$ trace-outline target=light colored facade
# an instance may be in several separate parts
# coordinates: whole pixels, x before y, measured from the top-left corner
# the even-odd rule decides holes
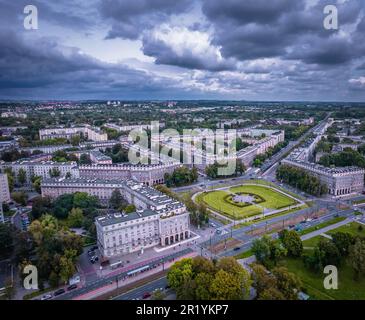
[[[89,152],[90,158],[90,159],[93,163],[100,164],[112,164],[112,158],[104,154],[98,150],[94,150]]]
[[[133,180],[129,180],[121,182],[120,180],[109,181],[96,179],[92,180],[84,179],[51,179],[43,181],[41,186],[42,192],[42,196],[48,196],[55,198],[63,194],[79,192],[84,192],[97,197],[102,201],[109,200],[113,191],[117,188],[129,203],[136,205],[137,211],[130,214],[116,213],[96,218],[95,222],[97,231],[98,245],[103,256],[110,257],[145,249],[146,248],[158,245],[164,246],[173,244],[189,238],[190,234],[189,214],[186,209],[185,205],[178,201],[169,197],[153,188]]]
[[[13,112],[2,112],[1,115],[2,118],[7,118],[11,117],[25,119],[27,118],[27,114],[23,113]]]
[[[43,140],[51,138],[65,138],[69,139],[74,136],[82,134],[89,140],[96,141],[107,141],[108,139],[106,133],[102,132],[99,128],[88,125],[82,125],[84,126],[65,128],[55,128],[39,129],[39,136],[40,140]]]
[[[7,175],[5,174],[0,174],[0,203],[7,202],[8,202],[11,200],[10,195],[8,182]]]
[[[326,167],[316,164],[307,162],[288,159],[284,159],[282,163],[303,169],[315,176],[318,177],[321,182],[327,185],[329,194],[335,197],[353,194],[354,193],[361,193],[364,188],[364,179],[365,169],[357,167],[344,167],[330,168]]]
[[[330,119],[320,124],[315,130],[316,135],[308,140],[299,148],[294,149],[281,163],[303,169],[319,179],[321,183],[325,184],[328,188],[328,193],[334,197],[339,197],[362,192],[364,188],[364,179],[365,169],[357,167],[342,167],[330,168],[310,162],[313,157],[313,153],[317,144],[321,139],[328,127],[332,125],[334,119]]]
[[[0,174],[0,223],[4,223],[4,218],[2,206],[2,203],[11,201],[10,200],[10,195],[7,176],[6,174]]]
[[[82,165],[79,168],[79,175],[81,178],[96,179],[105,179],[110,180],[117,179],[124,180],[133,179],[137,181],[141,182],[147,185],[151,185],[164,183],[164,177],[166,173],[171,174],[174,170],[180,166],[180,164],[174,163],[168,164],[146,165],[117,164],[104,164]]]
[[[76,162],[65,162],[61,163],[52,161],[43,161],[37,162],[30,160],[19,160],[19,161],[8,163],[2,161],[0,164],[0,167],[3,173],[5,168],[11,168],[17,179],[17,177],[19,172],[22,168],[26,173],[26,184],[31,184],[31,178],[34,176],[39,176],[43,178],[43,179],[50,178],[50,170],[54,169],[58,169],[60,172],[60,176],[63,177],[69,174],[71,177],[75,178],[79,177],[79,171]]]

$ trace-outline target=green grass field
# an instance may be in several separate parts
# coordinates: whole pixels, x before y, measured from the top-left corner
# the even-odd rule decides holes
[[[199,195],[196,199],[197,202],[203,202],[210,208],[215,211],[234,219],[237,220],[256,215],[263,214],[263,208],[265,208],[274,210],[288,207],[288,206],[297,204],[297,201],[279,192],[265,186],[247,185],[243,185],[239,186],[236,186],[226,190],[220,190],[212,191]],[[252,204],[243,207],[239,205],[235,205],[232,201],[227,201],[227,196],[233,193],[240,193],[257,195],[265,200],[258,205]]]
[[[365,300],[365,279],[364,277],[359,280],[354,280],[354,275],[352,270],[348,263],[344,263],[339,269],[338,275],[339,277],[339,286],[338,290],[326,290],[323,285],[323,282],[325,275],[320,273],[314,273],[308,270],[304,265],[302,259],[295,259],[287,258],[279,263],[288,268],[288,270],[296,274],[301,280],[305,289],[312,299],[323,300],[352,300],[350,299],[359,300]]]
[[[336,233],[337,232],[351,233],[349,234],[356,236],[360,236],[364,237],[365,235],[365,225],[360,224],[356,222],[351,222],[351,223],[344,225],[340,227],[327,232],[325,233],[329,235]],[[362,231],[359,230],[359,226],[362,226]]]
[[[302,282],[306,292],[310,295],[311,299],[322,300],[365,300],[365,276],[357,280],[354,279],[354,273],[348,261],[345,260],[338,270],[339,286],[338,290],[326,290],[323,285],[323,282],[325,275],[320,273],[315,273],[307,269],[304,265],[302,258],[286,258],[279,263],[279,264],[286,267],[300,278]],[[365,227],[362,231],[358,229],[360,224],[356,222],[352,222],[327,232],[325,233],[329,235],[339,232],[346,232],[354,235],[365,236]],[[319,235],[310,239],[303,241],[303,245],[306,251],[310,251],[323,237]]]
[[[316,246],[318,242],[322,239],[324,239],[326,238],[320,235],[313,237],[309,239],[302,241],[304,249],[305,248],[312,248]]]

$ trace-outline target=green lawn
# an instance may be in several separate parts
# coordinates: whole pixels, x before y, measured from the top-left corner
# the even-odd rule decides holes
[[[203,202],[213,210],[228,216],[236,220],[242,219],[248,217],[261,214],[264,212],[262,207],[273,210],[287,207],[298,203],[293,199],[265,186],[245,185],[240,186],[233,187],[228,190],[218,190],[200,194],[196,199],[197,202]],[[231,201],[227,200],[227,196],[231,193],[240,193],[257,195],[265,200],[257,205],[254,204],[242,207],[243,206],[236,205]]]
[[[223,198],[229,194],[228,192],[219,190],[220,191],[215,191],[209,192],[205,194],[201,197],[202,201],[209,207],[218,212],[237,220],[254,215],[262,213],[262,209],[260,207],[252,205],[245,207],[238,207],[232,204],[225,201]]]
[[[314,237],[313,237],[309,239],[302,241],[303,245],[303,247],[307,248],[311,248],[315,247],[320,240],[321,239],[326,239],[323,236],[319,235]]]
[[[301,280],[305,289],[312,299],[323,300],[364,300],[365,298],[365,277],[355,281],[353,277],[353,272],[347,263],[340,267],[338,271],[339,281],[339,286],[338,290],[326,290],[323,285],[323,282],[325,275],[321,273],[317,274],[310,271],[305,267],[301,259],[286,258],[286,259],[280,262],[280,264],[288,268],[292,272],[296,274]]]
[[[297,233],[299,233],[299,235],[303,235],[308,234],[312,232],[326,227],[331,225],[342,221],[346,219],[345,217],[337,217],[325,222],[324,222],[312,227],[306,229]]]
[[[365,225],[360,224],[356,222],[351,222],[351,223],[344,225],[340,227],[327,232],[325,233],[329,235],[339,232],[350,233],[351,235],[358,236],[365,236]],[[362,231],[359,230],[359,226],[363,226]]]
[[[251,250],[247,250],[247,251],[241,253],[235,256],[236,259],[244,259],[249,257],[253,255],[253,252]]]
[[[243,192],[241,193],[255,194],[265,199],[265,200],[262,204],[265,208],[274,209],[284,208],[297,203],[295,200],[285,195],[270,188],[264,186],[246,185],[241,185],[243,186],[229,188],[232,193],[238,193]]]

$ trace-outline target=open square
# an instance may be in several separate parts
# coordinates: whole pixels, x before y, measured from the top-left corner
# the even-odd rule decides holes
[[[212,210],[227,216],[235,220],[240,220],[249,217],[282,209],[287,208],[293,205],[297,205],[299,202],[291,196],[284,193],[272,187],[262,185],[244,184],[244,185],[226,188],[203,193],[197,196],[196,200],[208,206]]]

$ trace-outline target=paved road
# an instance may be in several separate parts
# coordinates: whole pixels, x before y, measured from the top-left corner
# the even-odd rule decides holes
[[[128,271],[122,272],[117,275],[110,276],[103,278],[97,280],[93,282],[87,284],[83,287],[79,289],[64,294],[54,298],[56,300],[69,300],[93,291],[104,286],[114,283],[115,281],[127,276],[130,271],[130,268]],[[160,258],[155,259],[149,262],[145,266],[151,266],[159,264],[163,262],[167,262],[171,260],[188,254],[194,251],[190,248],[186,248],[186,249],[170,254]],[[138,269],[144,266],[138,265]]]
[[[144,285],[139,287],[113,298],[113,300],[127,300],[142,299],[144,293],[149,292],[147,293],[152,293],[154,290],[159,289],[165,290],[165,288],[167,285],[167,281],[166,277],[162,277],[162,278],[155,280]]]

